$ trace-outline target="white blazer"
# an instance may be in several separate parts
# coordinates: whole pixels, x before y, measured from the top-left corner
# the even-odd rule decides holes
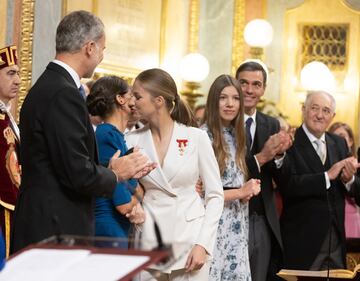
[[[159,226],[164,242],[172,244],[181,243],[187,244],[188,250],[185,255],[182,247],[172,247],[176,257],[184,253],[183,257],[168,270],[184,269],[187,257],[193,245],[198,244],[204,247],[210,256],[213,252],[218,224],[223,208],[223,191],[218,164],[210,141],[206,132],[196,128],[183,125],[175,122],[173,132],[167,152],[164,158],[162,168],[160,165],[149,127],[145,127],[130,133],[126,137],[128,147],[138,146],[143,149],[151,161],[158,163],[158,167],[140,180],[145,190],[144,202],[145,206],[146,218],[142,228],[142,241],[155,241],[153,220],[146,209],[151,209]],[[205,190],[204,203],[196,191],[195,186],[200,176]],[[148,243],[149,247],[156,245],[153,243]],[[185,141],[187,146],[182,145]]]

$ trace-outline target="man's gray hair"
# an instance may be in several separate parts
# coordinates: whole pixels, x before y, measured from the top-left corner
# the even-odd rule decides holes
[[[310,103],[313,97],[313,96],[321,94],[326,96],[330,99],[331,103],[331,108],[334,113],[336,109],[336,102],[334,97],[330,94],[324,91],[309,91],[306,97],[304,104],[305,107],[307,107]]]
[[[56,37],[56,53],[64,53],[62,52],[74,53],[80,50],[85,43],[89,41],[93,41],[97,42],[104,34],[104,25],[100,19],[94,15],[89,12],[85,11],[76,11],[67,15],[62,19],[57,28]]]

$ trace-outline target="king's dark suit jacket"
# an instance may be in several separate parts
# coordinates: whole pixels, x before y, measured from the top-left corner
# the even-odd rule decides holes
[[[251,153],[246,156],[246,161],[249,172],[250,178],[256,178],[261,180],[261,188],[260,199],[264,207],[265,216],[273,236],[272,243],[273,254],[271,262],[275,264],[270,264],[269,271],[277,271],[279,268],[270,268],[280,266],[279,263],[281,259],[282,242],[281,238],[279,220],[275,202],[273,182],[273,179],[276,174],[276,167],[274,161],[270,161],[262,166],[260,173],[254,156],[254,155],[260,152],[264,146],[265,142],[269,139],[270,136],[279,132],[280,128],[279,122],[274,118],[257,111],[256,116],[256,128]]]
[[[50,62],[46,69],[29,92],[23,104],[20,114],[20,129],[22,141],[21,149],[23,174],[18,201],[16,206],[12,250],[16,251],[30,244],[41,240],[55,234],[94,235],[93,204],[93,196],[100,196],[111,197],[116,184],[116,177],[114,173],[104,167],[97,165],[98,159],[95,139],[93,129],[89,119],[85,102],[81,97],[74,81],[68,72],[60,66]]]
[[[324,166],[304,131],[302,127],[296,130],[295,139],[293,145],[287,152],[282,169],[282,174],[280,186],[280,190],[283,201],[283,210],[281,220],[281,230],[284,248],[284,268],[299,269],[309,269],[319,252],[323,242],[326,236],[329,232],[330,220],[332,218],[342,246],[342,257],[345,263],[345,242],[344,219],[344,196],[347,191],[339,176],[336,180],[331,181],[331,186],[327,191],[324,172],[328,170],[333,164],[343,159],[348,157],[348,149],[344,139],[333,134],[327,133],[325,137],[327,150],[327,158]],[[355,182],[352,186],[356,201],[359,202],[359,181],[356,177]]]

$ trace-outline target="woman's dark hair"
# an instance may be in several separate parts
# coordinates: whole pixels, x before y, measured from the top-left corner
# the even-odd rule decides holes
[[[166,71],[159,69],[155,68],[153,69],[149,69],[142,72],[136,77],[135,82],[139,82],[143,88],[147,91],[154,97],[162,96],[165,100],[167,108],[171,115],[172,119],[187,126],[197,126],[197,124],[193,114],[189,106],[183,101],[181,99],[177,91],[176,83],[170,75]]]
[[[117,95],[122,95],[126,94],[129,90],[129,86],[126,81],[116,76],[104,76],[96,81],[91,88],[90,94],[87,97],[86,101],[89,113],[94,116],[99,116],[103,118],[110,115],[113,111],[117,105],[116,98]]]

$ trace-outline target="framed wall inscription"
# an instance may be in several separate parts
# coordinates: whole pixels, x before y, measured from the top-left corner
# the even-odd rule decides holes
[[[161,53],[163,40],[162,36],[164,27],[166,0],[104,0],[102,1],[94,0],[80,1],[64,1],[64,14],[79,9],[90,8],[92,12],[98,16],[104,23],[106,36],[106,47],[103,60],[96,70],[97,77],[104,73],[108,74],[110,73],[125,77],[134,77],[141,71],[148,68],[159,67],[161,60]]]

